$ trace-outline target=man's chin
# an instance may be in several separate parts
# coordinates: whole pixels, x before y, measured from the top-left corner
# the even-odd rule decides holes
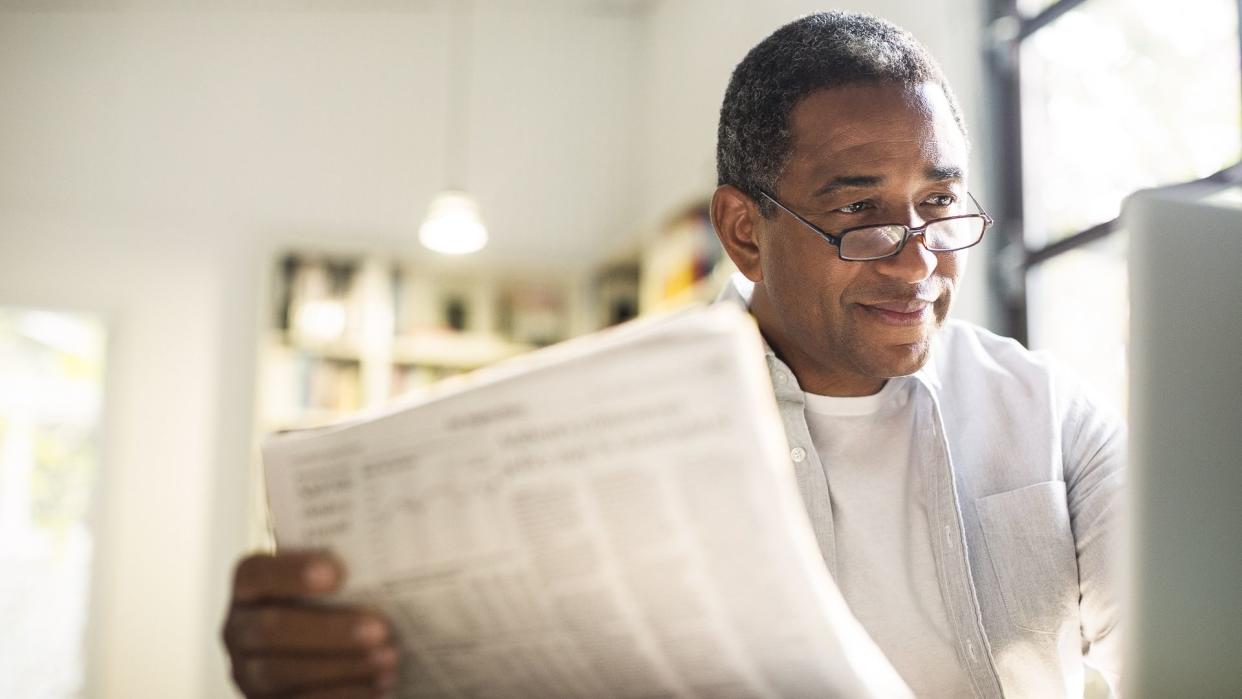
[[[874,375],[885,378],[890,378],[909,375],[915,373],[925,365],[929,359],[931,342],[930,336],[925,336],[911,342],[887,344],[880,346],[872,355],[872,360]]]
[[[874,324],[857,328],[860,338],[865,339],[862,347],[866,348],[867,362],[874,371],[873,375],[889,378],[913,374],[923,367],[929,359],[933,339],[943,324],[944,317],[938,312],[928,322],[916,326],[896,327]]]

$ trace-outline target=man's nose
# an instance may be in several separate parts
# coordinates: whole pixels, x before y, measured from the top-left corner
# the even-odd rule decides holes
[[[924,281],[933,274],[939,262],[937,255],[926,248],[922,231],[911,234],[898,254],[892,257],[877,261],[877,270],[884,275],[912,284]],[[920,226],[924,223],[916,217],[908,226]]]

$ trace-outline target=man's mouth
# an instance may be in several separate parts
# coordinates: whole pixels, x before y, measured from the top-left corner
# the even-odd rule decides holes
[[[928,299],[916,298],[915,299],[884,301],[870,304],[860,303],[859,305],[869,317],[888,325],[903,326],[918,326],[929,320],[933,312],[933,301]]]

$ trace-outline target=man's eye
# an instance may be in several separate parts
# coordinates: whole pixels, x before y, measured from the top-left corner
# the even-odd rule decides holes
[[[834,210],[833,213],[840,213],[851,214],[860,212],[870,205],[866,202],[856,202]]]
[[[952,195],[946,194],[938,194],[928,198],[927,203],[933,206],[942,207],[952,206],[956,202],[956,198]]]

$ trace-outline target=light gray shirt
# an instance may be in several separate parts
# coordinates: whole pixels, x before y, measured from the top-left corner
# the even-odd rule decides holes
[[[1083,695],[1084,657],[1110,679],[1119,673],[1121,588],[1119,569],[1125,436],[1118,421],[1042,358],[1016,343],[964,322],[950,321],[936,335],[927,365],[911,376],[891,380],[910,383],[915,449],[920,453],[937,580],[948,615],[952,639],[976,697],[1054,697]],[[805,415],[804,395],[794,374],[768,347],[765,355],[790,447],[791,464],[826,566],[835,577],[839,575],[831,490],[824,466],[815,450]],[[738,276],[718,299],[748,307],[751,286]]]

